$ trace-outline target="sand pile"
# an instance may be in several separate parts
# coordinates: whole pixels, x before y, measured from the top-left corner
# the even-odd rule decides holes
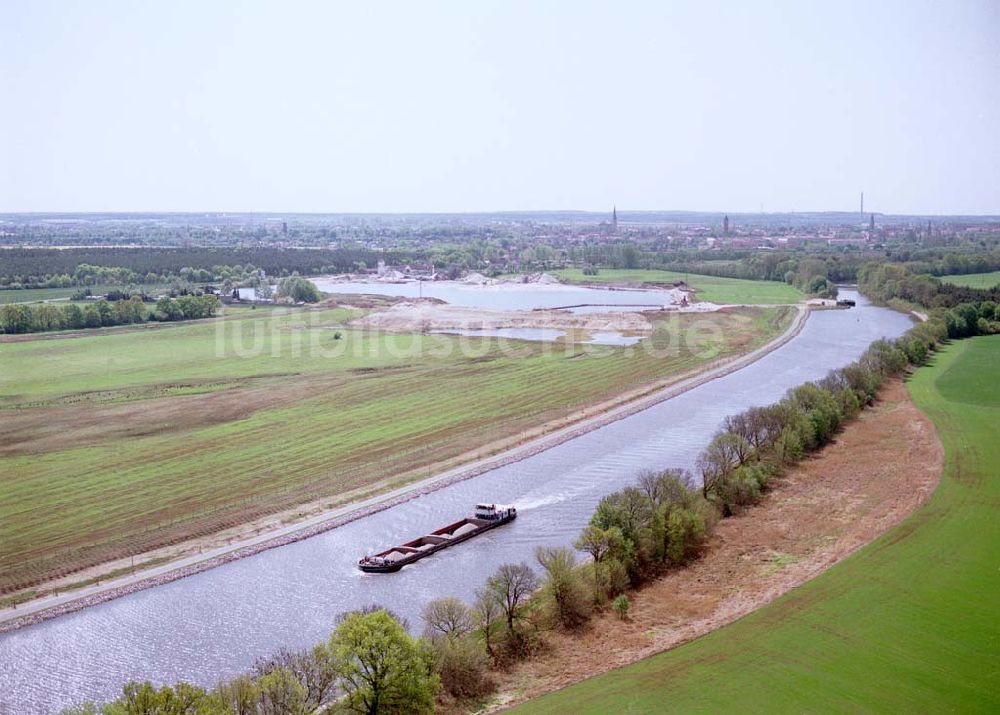
[[[465,276],[460,282],[466,285],[492,285],[497,283],[497,281],[482,274],[477,272],[473,272]]]
[[[640,313],[626,312],[575,314],[564,311],[525,311],[473,308],[425,302],[404,302],[396,305],[387,310],[371,314],[353,322],[355,326],[398,332],[457,329],[537,328],[574,329],[605,331],[647,332],[651,330],[650,322]]]

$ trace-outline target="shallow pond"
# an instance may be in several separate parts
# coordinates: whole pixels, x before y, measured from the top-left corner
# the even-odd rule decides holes
[[[587,343],[597,345],[620,346],[626,346],[635,345],[643,339],[642,336],[627,336],[615,331],[604,331],[593,333]]]

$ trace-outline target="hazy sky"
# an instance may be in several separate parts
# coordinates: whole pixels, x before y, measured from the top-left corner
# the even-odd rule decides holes
[[[872,211],[913,213],[1000,213],[1000,0],[719,2],[247,2],[0,0],[0,211],[129,210],[386,212],[546,209],[674,209],[741,211],[854,210],[862,188]]]

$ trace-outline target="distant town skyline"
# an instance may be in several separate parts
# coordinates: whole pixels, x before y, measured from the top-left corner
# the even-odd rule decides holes
[[[0,212],[155,212],[454,213],[579,210],[608,212],[687,210],[724,213],[856,211],[863,190],[865,213],[927,215],[1000,215],[1000,3],[989,0],[814,3],[785,1],[674,3],[384,3],[376,6],[326,2],[247,2],[140,4],[117,0],[93,4],[43,0],[8,3],[0,10],[0,97]]]

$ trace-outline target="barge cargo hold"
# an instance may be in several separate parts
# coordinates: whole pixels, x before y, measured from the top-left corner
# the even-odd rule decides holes
[[[365,572],[374,573],[387,573],[399,571],[402,567],[443,549],[473,537],[514,520],[517,515],[516,507],[491,504],[477,504],[473,515],[406,543],[363,558],[358,561],[358,568]]]

